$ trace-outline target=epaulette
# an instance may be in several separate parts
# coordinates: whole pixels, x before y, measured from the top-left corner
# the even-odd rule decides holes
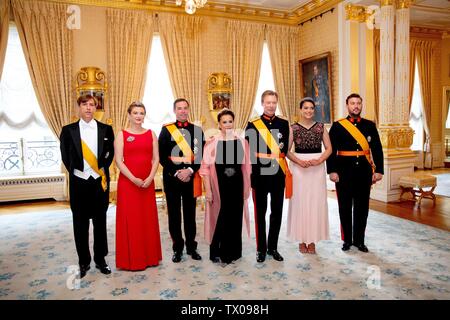
[[[277,117],[284,120],[289,121],[287,117],[283,115],[277,115]]]
[[[163,127],[165,127],[169,125],[173,124],[176,122],[171,122],[169,123],[163,124]]]
[[[253,122],[257,120],[261,119],[261,116],[256,116],[258,117],[255,117],[249,120],[249,122]]]

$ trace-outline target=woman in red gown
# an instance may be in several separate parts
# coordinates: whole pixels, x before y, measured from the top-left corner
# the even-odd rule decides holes
[[[157,137],[153,132],[142,127],[146,112],[144,105],[139,102],[134,102],[128,107],[129,128],[118,133],[115,142],[115,153],[117,166],[121,172],[118,181],[116,219],[116,268],[126,270],[143,270],[148,267],[158,265],[162,258],[161,244],[158,217],[155,194],[154,179],[159,163],[158,146]]]

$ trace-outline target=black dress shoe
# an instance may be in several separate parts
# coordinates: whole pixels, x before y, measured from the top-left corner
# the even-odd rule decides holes
[[[278,261],[282,261],[284,260],[280,253],[276,250],[269,250],[268,249],[267,254],[272,256],[274,260]]]
[[[220,263],[221,261],[219,257],[210,257],[210,260],[214,263]]]
[[[342,247],[342,251],[346,251],[350,250],[351,246],[351,244],[349,243],[344,242]]]
[[[363,244],[359,244],[361,245],[357,245],[358,250],[366,253],[369,252],[368,247]]]
[[[186,253],[189,255],[190,255],[193,260],[201,260],[202,258],[199,253],[195,250],[191,251]]]
[[[180,252],[174,252],[172,259],[172,260],[174,263],[178,263],[180,262],[182,257],[182,253]]]
[[[90,265],[81,265],[79,266],[80,272],[80,279],[84,277],[86,275],[88,270],[90,270]]]
[[[101,273],[106,275],[111,274],[111,270],[109,266],[105,263],[106,264],[96,265],[96,268],[100,270]]]
[[[265,261],[266,255],[265,253],[261,252],[257,252],[257,253],[256,257],[257,255],[256,261],[259,263],[261,263]]]

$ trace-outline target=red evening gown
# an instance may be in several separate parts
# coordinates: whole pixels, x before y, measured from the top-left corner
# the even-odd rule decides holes
[[[157,266],[162,259],[162,253],[157,209],[156,202],[154,182],[147,188],[139,188],[121,173],[118,180],[117,197],[116,222],[116,267],[120,269],[129,270],[142,270],[149,266]],[[142,134],[132,134],[124,130],[123,132],[124,142],[123,154],[124,162],[127,167],[135,176],[144,180],[150,173],[152,165],[153,146],[152,137],[152,131],[149,130]]]

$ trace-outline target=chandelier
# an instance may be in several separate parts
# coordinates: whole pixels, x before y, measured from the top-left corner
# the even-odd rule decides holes
[[[190,14],[194,14],[195,13],[197,8],[202,8],[207,2],[207,0],[185,0],[185,9],[186,13]],[[182,4],[182,0],[176,0],[176,4],[177,6],[181,6]]]

